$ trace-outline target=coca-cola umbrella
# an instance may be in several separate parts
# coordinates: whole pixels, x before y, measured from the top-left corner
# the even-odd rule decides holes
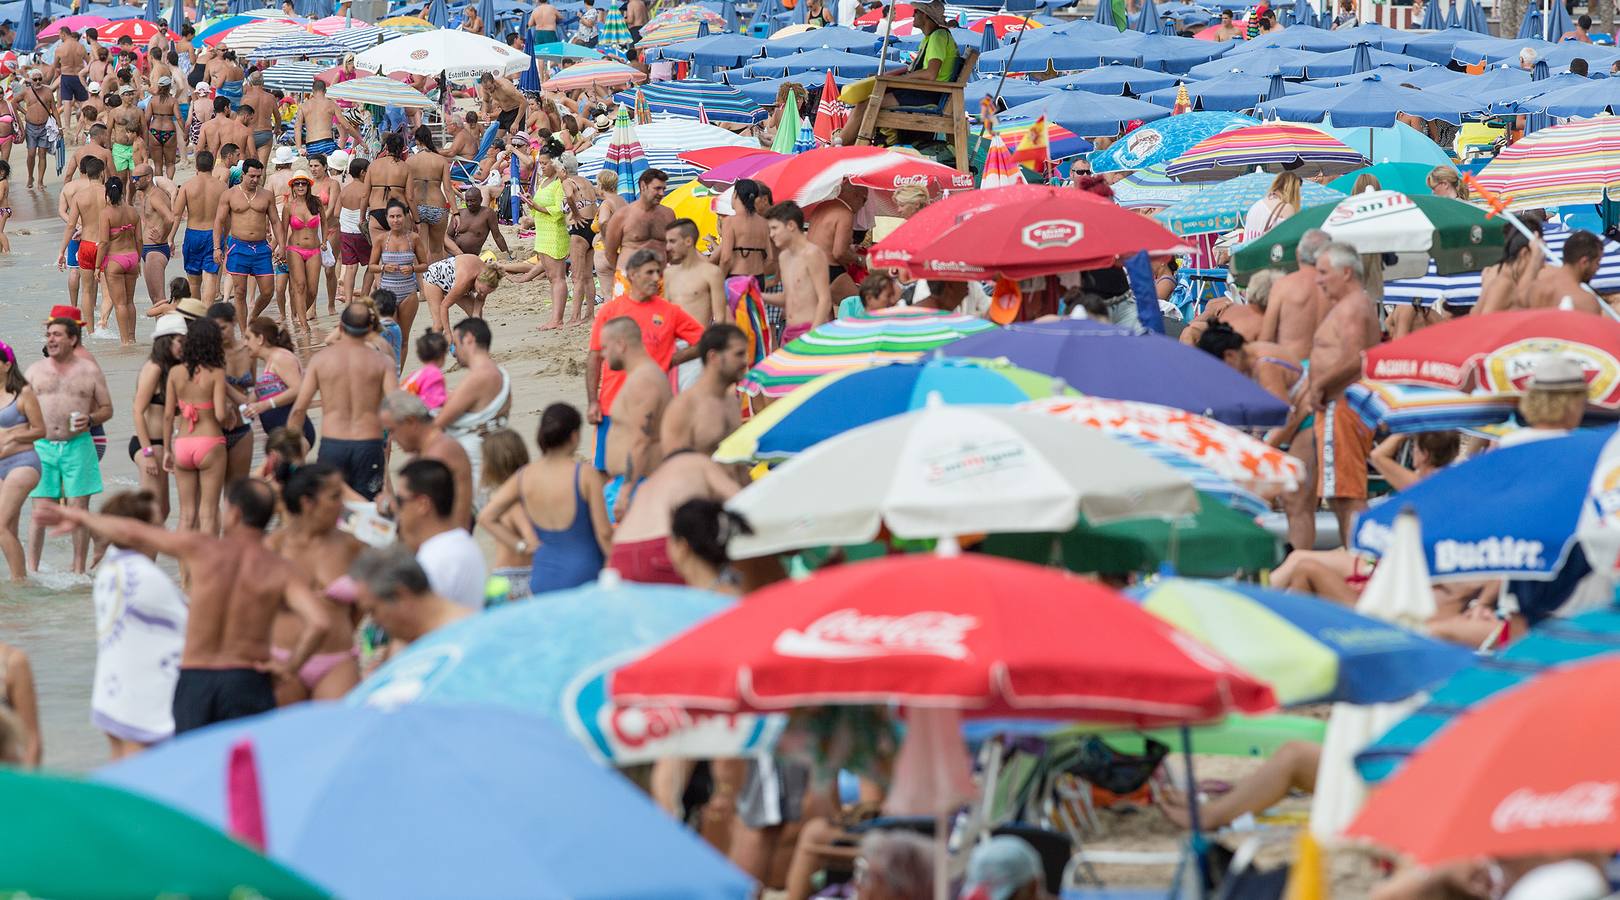
[[[1015,280],[1113,266],[1122,257],[1141,251],[1158,254],[1184,250],[1183,241],[1152,220],[1083,191],[1040,185],[1023,185],[968,192],[947,197],[918,212],[870,251],[873,266],[904,268],[916,277],[949,280],[981,280],[1001,275]]]
[[[891,192],[907,185],[926,186],[933,193],[949,190],[963,190],[975,187],[972,175],[921,157],[885,148],[861,145],[820,148],[793,156],[753,174],[753,179],[768,185],[777,201],[792,200],[804,207],[836,197],[846,181],[867,188]]]
[[[1620,658],[1611,656],[1551,671],[1521,687],[1503,693],[1454,721],[1375,793],[1345,833],[1403,852],[1425,866],[1460,859],[1517,857],[1596,851],[1608,853],[1620,846],[1620,784],[1611,750],[1620,739],[1620,719],[1593,711],[1595,699],[1620,696]]]

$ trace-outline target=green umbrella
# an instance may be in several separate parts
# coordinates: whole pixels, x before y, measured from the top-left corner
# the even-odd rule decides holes
[[[1385,258],[1384,277],[1390,279],[1426,275],[1431,257],[1439,275],[1474,272],[1501,260],[1503,239],[1501,224],[1488,219],[1485,211],[1462,201],[1442,197],[1410,195],[1394,191],[1377,191],[1351,196],[1337,202],[1305,209],[1240,248],[1232,259],[1232,272],[1241,283],[1255,272],[1265,268],[1294,269],[1296,244],[1308,229],[1319,228],[1363,254],[1395,254],[1394,261]]]
[[[1207,494],[1200,494],[1200,511],[1189,518],[1172,521],[1141,519],[1094,526],[1084,522],[1064,535],[1040,533],[989,535],[980,547],[983,552],[1039,564],[1056,561],[1073,571],[1117,574],[1157,570],[1163,564],[1170,564],[1179,574],[1196,577],[1213,577],[1274,567],[1281,561],[1279,540],[1246,516]]]
[[[113,897],[221,897],[322,898],[330,895],[296,874],[202,822],[155,801],[111,786],[68,778],[0,769],[0,847],[0,897],[11,892],[56,899]]]
[[[1401,192],[1411,195],[1432,195],[1432,191],[1427,182],[1428,175],[1435,169],[1432,165],[1407,162],[1386,162],[1357,169],[1330,182],[1328,186],[1345,194],[1351,194],[1356,180],[1361,174],[1371,174],[1376,178],[1381,189]]]

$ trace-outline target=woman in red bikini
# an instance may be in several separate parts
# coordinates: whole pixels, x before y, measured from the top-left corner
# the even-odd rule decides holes
[[[165,396],[164,431],[165,439],[164,468],[174,475],[178,487],[180,529],[199,530],[208,535],[218,534],[220,497],[225,474],[225,437],[219,415],[227,403],[224,342],[219,326],[206,317],[190,321],[182,344],[180,364],[170,368]]]
[[[307,336],[310,332],[310,311],[314,308],[322,274],[322,249],[332,230],[324,205],[313,191],[314,180],[309,170],[300,168],[294,171],[288,182],[290,196],[282,211],[284,229],[287,236],[288,263],[290,270],[290,292],[293,331]]]

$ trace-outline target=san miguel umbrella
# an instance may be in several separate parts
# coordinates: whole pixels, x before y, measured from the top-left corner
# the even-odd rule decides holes
[[[226,767],[231,747],[246,739],[258,749],[270,858],[292,865],[343,897],[480,897],[545,895],[591,898],[675,896],[743,900],[753,893],[753,883],[619,775],[595,763],[561,727],[538,717],[498,708],[421,704],[383,710],[325,702],[309,703],[199,731],[98,771],[96,779],[167,802],[218,827],[227,817]],[[560,815],[559,810],[591,810],[591,815]]]
[[[1399,259],[1386,267],[1386,277],[1395,278],[1426,274],[1431,258],[1440,273],[1476,271],[1501,259],[1502,241],[1500,224],[1488,220],[1486,212],[1463,201],[1433,196],[1412,196],[1392,191],[1376,191],[1352,196],[1337,203],[1308,207],[1239,249],[1232,257],[1232,271],[1243,279],[1265,267],[1293,269],[1295,245],[1307,229],[1322,229],[1336,240],[1353,245],[1359,253],[1396,253]]]
[[[775,398],[784,397],[824,374],[861,368],[882,361],[914,361],[929,351],[972,334],[995,329],[995,325],[979,317],[937,314],[928,310],[898,307],[865,317],[834,319],[779,347],[747,373],[738,385],[746,393]]]
[[[1427,866],[1460,859],[1525,857],[1597,851],[1607,853],[1620,843],[1620,813],[1610,748],[1619,736],[1613,716],[1591,715],[1592,699],[1620,693],[1620,659],[1610,657],[1579,663],[1541,675],[1517,689],[1496,695],[1450,725],[1376,792],[1346,834],[1397,850]]]
[[[8,812],[0,821],[0,836],[8,850],[0,859],[0,883],[7,891],[39,897],[231,897],[324,898],[330,893],[194,816],[139,793],[80,779],[0,768],[0,802]]]
[[[1273,171],[1298,171],[1313,174],[1336,174],[1367,164],[1367,160],[1358,152],[1316,129],[1296,125],[1269,124],[1256,125],[1219,132],[1193,145],[1166,166],[1167,175],[1185,180],[1223,180],[1257,167]]]
[[[1142,169],[1169,163],[1206,138],[1227,131],[1259,124],[1258,120],[1229,112],[1210,111],[1185,113],[1138,126],[1105,150],[1091,154],[1087,159],[1093,172],[1100,172]]]
[[[1212,188],[1157,212],[1153,217],[1175,233],[1183,236],[1227,231],[1242,227],[1244,217],[1253,204],[1266,196],[1275,177],[1268,173],[1251,173],[1213,184]],[[1312,205],[1335,202],[1344,198],[1344,192],[1309,181],[1301,183],[1301,203]]]
[[[1601,117],[1555,125],[1530,134],[1501,151],[1477,176],[1478,183],[1486,190],[1500,197],[1508,209],[1548,208],[1563,205],[1596,204],[1611,196],[1620,196],[1620,117]]]

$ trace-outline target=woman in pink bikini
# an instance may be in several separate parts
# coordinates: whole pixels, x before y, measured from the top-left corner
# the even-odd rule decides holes
[[[310,313],[315,306],[322,273],[322,248],[329,237],[329,218],[323,204],[313,191],[314,180],[308,169],[298,169],[288,178],[289,198],[282,211],[284,229],[287,236],[288,263],[290,270],[290,292],[293,332],[307,336],[310,332]]]
[[[328,619],[341,625],[330,629],[322,644],[298,672],[298,682],[278,682],[276,689],[279,706],[311,699],[337,699],[357,685],[360,676],[354,638],[360,617],[351,592],[345,591],[347,569],[365,545],[337,527],[344,513],[345,487],[341,472],[331,466],[318,463],[297,467],[286,477],[281,490],[284,525],[268,537],[269,548],[303,567],[318,586],[325,586],[322,594],[328,605]],[[273,625],[271,655],[278,659],[288,659],[304,625],[296,614],[278,613]]]
[[[180,363],[170,368],[165,396],[164,431],[165,437],[164,468],[174,475],[178,487],[180,528],[200,530],[207,535],[219,533],[219,503],[226,467],[225,437],[219,416],[227,403],[224,343],[219,326],[206,317],[190,321],[182,345]]]
[[[103,311],[100,325],[104,327],[109,310],[116,314],[121,343],[126,347],[134,344],[136,315],[132,300],[136,285],[143,272],[140,255],[139,212],[125,200],[124,183],[118,178],[108,178],[105,189],[107,204],[105,216],[109,236],[102,257],[108,305]]]

